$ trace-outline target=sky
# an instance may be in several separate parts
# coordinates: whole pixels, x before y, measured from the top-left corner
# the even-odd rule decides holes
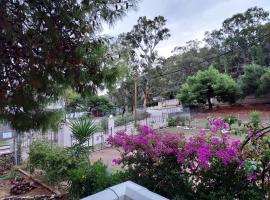
[[[152,19],[156,16],[161,15],[167,19],[167,23],[166,27],[170,29],[171,37],[167,40],[161,42],[157,47],[158,52],[160,56],[169,57],[174,47],[184,45],[187,41],[195,39],[201,40],[204,36],[205,31],[209,31],[220,28],[223,21],[227,18],[237,13],[243,12],[249,8],[255,6],[261,7],[270,12],[270,0],[143,0],[139,3],[137,11],[130,11],[123,19],[119,21],[112,27],[105,25],[103,30],[103,34],[115,36],[119,35],[121,33],[130,31],[137,22],[137,19],[141,16],[145,16],[148,18]]]

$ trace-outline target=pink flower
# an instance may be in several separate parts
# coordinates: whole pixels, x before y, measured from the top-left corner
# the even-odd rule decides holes
[[[219,150],[216,152],[216,156],[221,159],[223,160],[221,161],[225,164],[223,165],[229,165],[227,164],[235,160],[239,155],[237,151],[235,149],[231,148],[229,149],[223,149]]]
[[[119,165],[121,163],[121,159],[119,158],[114,158],[112,161],[112,163]]]
[[[210,159],[212,155],[210,149],[206,147],[202,147],[197,150],[198,161],[202,168],[207,170],[209,166],[209,159]]]
[[[248,174],[247,176],[247,180],[252,181],[252,180],[256,180],[257,176],[256,173],[252,173],[254,174]]]

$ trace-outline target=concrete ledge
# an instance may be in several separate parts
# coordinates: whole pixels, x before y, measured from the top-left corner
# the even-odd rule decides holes
[[[111,187],[105,190],[95,194],[82,199],[83,200],[99,200],[103,199],[110,200],[168,200],[168,199],[150,191],[146,188],[134,183],[130,181],[128,181]]]

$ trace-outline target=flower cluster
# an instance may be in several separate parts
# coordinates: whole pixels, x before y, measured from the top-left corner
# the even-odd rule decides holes
[[[260,188],[258,183],[260,182],[267,187],[267,183],[265,177],[269,177],[270,162],[269,159],[270,139],[267,137],[259,141],[253,141],[243,149],[240,140],[232,139],[228,133],[228,124],[221,119],[209,119],[210,130],[201,130],[197,135],[187,138],[168,133],[160,133],[147,126],[140,127],[139,133],[128,135],[123,132],[116,133],[116,135],[107,139],[112,146],[119,148],[121,154],[120,158],[113,159],[113,163],[121,165],[127,168],[131,179],[152,187],[153,190],[157,188],[161,191],[165,193],[170,189],[174,195],[181,187],[185,192],[189,187],[196,192],[204,191],[207,195],[216,188],[221,191],[230,192],[238,199],[245,199],[238,190],[247,191],[255,188]],[[245,130],[249,136],[256,136],[255,132]]]
[[[153,161],[158,161],[161,157],[166,156],[173,154],[177,155],[180,154],[178,146],[180,142],[179,137],[172,135],[167,134],[162,136],[148,126],[141,126],[140,129],[140,134],[136,134],[128,135],[123,132],[116,133],[115,137],[109,137],[108,141],[111,145],[116,147],[120,147],[122,151],[122,162],[133,157],[139,156],[143,156],[145,158],[150,159]],[[121,163],[121,161],[114,159],[114,163]]]
[[[240,141],[231,139],[227,134],[222,134],[221,137],[216,136],[217,133],[227,129],[228,125],[221,119],[210,119],[211,128],[211,132],[202,131],[197,135],[186,140],[175,135],[171,134],[159,134],[154,130],[147,126],[140,127],[140,133],[136,134],[128,135],[123,132],[116,133],[116,136],[108,139],[109,143],[113,146],[120,147],[122,150],[122,155],[121,159],[116,159],[112,162],[119,164],[129,165],[131,159],[140,159],[150,160],[153,162],[160,162],[169,156],[173,157],[179,165],[187,166],[191,171],[202,170],[208,170],[211,165],[211,163],[221,161],[225,166],[232,162],[242,163],[239,152],[240,145]]]
[[[213,134],[215,134],[219,132],[219,131],[223,132],[221,131],[225,131],[229,130],[229,126],[223,119],[219,118],[211,118],[209,119],[208,120],[210,125],[210,129]]]

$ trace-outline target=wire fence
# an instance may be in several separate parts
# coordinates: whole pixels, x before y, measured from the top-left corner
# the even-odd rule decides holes
[[[98,131],[90,137],[88,141],[84,144],[92,151],[98,151],[110,147],[107,142],[107,140],[110,136],[114,136],[118,132],[124,132],[129,135],[137,132],[137,127],[146,125],[150,126],[154,129],[159,129],[164,128],[168,126],[168,120],[171,118],[181,117],[190,118],[191,114],[190,109],[185,109],[178,107],[163,109],[149,111],[148,115],[145,111],[139,113],[136,119],[136,126],[135,123],[135,117],[131,114],[122,116],[118,116],[111,119],[108,117],[98,118],[94,119],[94,123]],[[40,132],[36,132],[32,131],[19,134],[15,134],[12,131],[12,136],[9,140],[5,140],[1,139],[1,133],[0,136],[0,154],[7,153],[16,152],[17,150],[18,143],[20,143],[21,153],[22,159],[27,159],[29,152],[30,147],[33,142],[39,140],[46,140],[50,141],[52,145],[55,144],[65,148],[71,147],[77,143],[77,142],[72,133],[70,127],[70,122],[66,122],[59,125],[58,131],[49,131],[44,133]],[[8,141],[4,145],[4,141]]]

